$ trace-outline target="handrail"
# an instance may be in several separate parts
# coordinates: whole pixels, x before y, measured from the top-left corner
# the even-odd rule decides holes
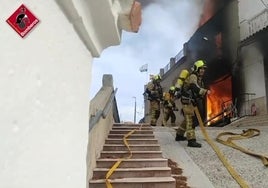
[[[102,115],[103,118],[106,118],[107,115],[111,107],[112,107],[113,101],[115,97],[116,91],[117,93],[117,87],[112,93],[112,95],[111,95],[109,100],[106,104],[106,105],[103,110]]]
[[[174,57],[175,61],[175,64],[180,63],[181,60],[184,56],[185,58],[184,50],[182,50],[184,49],[180,50],[176,56]],[[164,70],[164,74],[168,72],[171,68],[171,63],[170,62],[163,68]]]
[[[256,95],[256,93],[255,93],[243,92],[245,93],[241,93],[239,96],[240,99],[243,105],[242,104],[243,108],[243,109],[240,110],[244,110],[245,115],[244,113],[244,115],[239,115],[242,116],[246,116],[251,115],[251,113],[250,109],[251,111],[250,107],[251,109],[250,103],[252,103],[252,97]]]
[[[105,106],[104,109],[100,110],[97,111],[95,115],[91,115],[89,121],[89,133],[94,126],[99,121],[101,117],[104,118],[106,118],[109,111],[112,106],[113,102],[115,98],[115,95],[117,91],[117,87],[111,94],[110,97]]]

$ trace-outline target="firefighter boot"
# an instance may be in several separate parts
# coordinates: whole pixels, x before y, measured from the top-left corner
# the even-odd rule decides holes
[[[188,145],[186,146],[190,147],[194,147],[201,148],[201,144],[197,142],[196,143],[196,139],[190,139],[192,140],[188,140]]]
[[[176,134],[175,142],[176,141],[185,141],[187,138],[182,135],[180,135]]]

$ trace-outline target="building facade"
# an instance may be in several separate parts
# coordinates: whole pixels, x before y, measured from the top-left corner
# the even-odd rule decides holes
[[[255,104],[256,109],[258,114],[267,113],[267,94],[268,90],[267,86],[268,70],[267,63],[268,65],[267,56],[267,48],[268,32],[267,28],[268,24],[268,14],[267,9],[268,5],[268,1],[263,1],[261,0],[253,2],[249,0],[244,0],[238,2],[239,12],[239,19],[240,37],[240,41],[238,51],[239,59],[237,67],[241,79],[238,81],[237,85],[240,86],[241,93],[248,93],[248,99],[245,100],[251,100],[250,104],[245,103],[243,107],[247,109],[247,105],[250,105]]]
[[[166,92],[170,86],[175,84],[176,80],[181,70],[186,68],[190,70],[196,60],[201,59],[206,60],[208,67],[205,78],[206,86],[213,92],[210,96],[206,98],[204,109],[204,119],[209,120],[221,114],[227,108],[232,110],[232,116],[239,117],[250,115],[267,114],[267,59],[266,54],[268,14],[267,13],[267,5],[268,1],[255,1],[245,0],[241,1],[231,0],[220,4],[215,12],[204,22],[199,27],[189,40],[184,44],[183,48],[178,54],[171,58],[167,66],[159,70],[163,79],[161,83]],[[148,121],[149,117],[148,104],[144,111]],[[183,118],[178,112],[177,124],[181,122]]]

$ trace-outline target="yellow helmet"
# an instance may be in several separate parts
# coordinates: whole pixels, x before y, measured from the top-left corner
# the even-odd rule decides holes
[[[175,86],[171,86],[169,90],[170,93],[175,93],[176,89]]]
[[[173,86],[171,86],[170,89],[170,91],[175,91],[175,87]]]
[[[178,79],[175,85],[177,89],[178,88],[179,90],[179,88],[183,88],[182,87],[184,83],[185,82],[181,79]]]
[[[160,81],[161,80],[161,76],[159,75],[155,75],[153,79],[155,80],[159,80]]]
[[[183,69],[180,73],[179,78],[182,79],[186,79],[188,77],[189,73],[189,71],[185,69]]]
[[[195,72],[199,70],[201,68],[207,68],[207,67],[204,61],[203,60],[199,60],[195,62],[194,65],[194,70]]]

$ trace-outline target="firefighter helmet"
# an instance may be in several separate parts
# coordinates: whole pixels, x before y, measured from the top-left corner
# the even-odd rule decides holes
[[[184,80],[188,77],[189,73],[189,71],[185,69],[183,69],[180,73],[179,78]]]
[[[158,79],[160,81],[161,80],[161,76],[159,75],[155,75],[153,79],[157,81]]]
[[[207,67],[204,61],[203,60],[199,60],[195,62],[194,65],[194,71],[197,72],[198,72],[200,68],[207,68]]]
[[[175,91],[175,87],[173,86],[171,86],[170,89],[170,91]]]
[[[175,93],[176,89],[175,86],[171,86],[169,90],[170,93]]]

